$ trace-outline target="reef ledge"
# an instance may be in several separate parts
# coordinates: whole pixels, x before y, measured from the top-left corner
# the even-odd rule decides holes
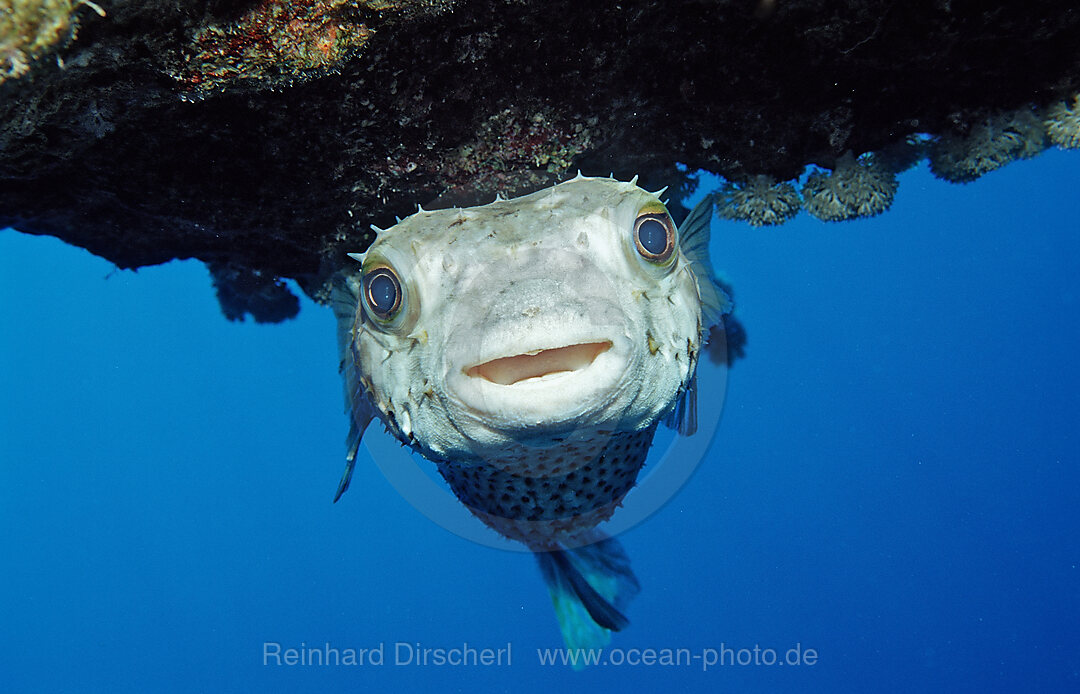
[[[293,278],[316,299],[346,252],[362,250],[371,240],[370,224],[385,226],[422,205],[473,204],[527,192],[577,173],[639,176],[646,186],[691,190],[693,169],[711,170],[731,181],[725,217],[781,223],[801,207],[827,220],[880,212],[893,199],[893,172],[914,158],[928,157],[936,174],[959,183],[1046,146],[1077,146],[1080,81],[1080,10],[1071,2],[1014,3],[949,0],[671,0],[653,3],[563,0],[13,0],[0,13],[0,226],[55,236],[129,269],[179,258],[199,258],[211,268],[227,316],[272,321],[294,315],[298,305],[279,279]],[[836,198],[850,180],[875,186],[856,200]],[[799,196],[792,185],[810,166],[817,171]]]

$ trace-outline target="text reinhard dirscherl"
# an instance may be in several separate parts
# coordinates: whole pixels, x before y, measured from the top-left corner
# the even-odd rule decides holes
[[[277,642],[264,642],[262,660],[263,666],[375,666],[510,666],[512,653],[511,644],[500,647],[475,647],[465,643],[449,647],[427,647],[420,643],[396,642],[390,644],[382,642],[368,648],[336,647],[327,642],[322,647],[313,647],[301,642],[298,646],[286,647]]]

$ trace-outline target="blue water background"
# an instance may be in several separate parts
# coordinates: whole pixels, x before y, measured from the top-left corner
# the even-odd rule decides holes
[[[342,502],[330,504],[342,466],[345,427],[331,314],[305,299],[300,318],[274,327],[224,321],[204,267],[192,260],[129,272],[52,239],[0,231],[0,678],[9,692],[370,691],[799,691],[951,692],[1080,691],[1080,294],[1080,155],[1053,151],[959,187],[933,179],[924,166],[903,175],[893,209],[879,218],[829,225],[806,216],[772,230],[714,221],[714,263],[736,288],[737,312],[749,332],[748,356],[731,371],[722,423],[708,458],[682,492],[650,520],[622,536],[644,589],[629,611],[633,624],[611,644],[623,648],[814,648],[814,666],[596,667],[580,672],[538,665],[535,649],[561,645],[550,601],[531,558],[469,543],[437,527],[404,501],[365,458]],[[263,645],[363,648],[402,641],[432,647],[513,647],[510,667],[315,667],[262,665]]]

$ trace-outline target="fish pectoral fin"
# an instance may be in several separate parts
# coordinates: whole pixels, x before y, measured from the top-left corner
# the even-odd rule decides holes
[[[349,432],[347,443],[346,465],[333,501],[333,504],[337,502],[349,487],[353,473],[360,443],[365,429],[368,422],[370,422],[370,416],[362,423],[357,422],[355,418]]]
[[[675,430],[682,436],[691,436],[697,431],[697,374],[694,373],[684,389],[677,398],[675,404],[664,419],[665,425]]]
[[[709,254],[710,228],[715,202],[715,194],[710,194],[705,197],[688,215],[679,228],[680,243],[685,257],[689,260],[698,284],[699,294],[702,305],[703,323],[706,328],[719,323],[723,315],[730,313],[733,305],[730,298],[715,275]]]
[[[344,471],[334,498],[332,503],[336,503],[347,490],[350,484],[355,465],[356,448],[354,448],[346,458],[346,466]]]

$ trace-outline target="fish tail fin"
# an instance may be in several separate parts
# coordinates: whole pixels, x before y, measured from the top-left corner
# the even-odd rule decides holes
[[[629,560],[620,543],[612,538],[604,538],[596,543],[572,549],[557,549],[536,553],[540,569],[551,596],[565,645],[570,649],[604,647],[610,640],[610,632],[624,629],[629,623],[623,612],[630,601],[640,591],[640,586],[631,569]]]

